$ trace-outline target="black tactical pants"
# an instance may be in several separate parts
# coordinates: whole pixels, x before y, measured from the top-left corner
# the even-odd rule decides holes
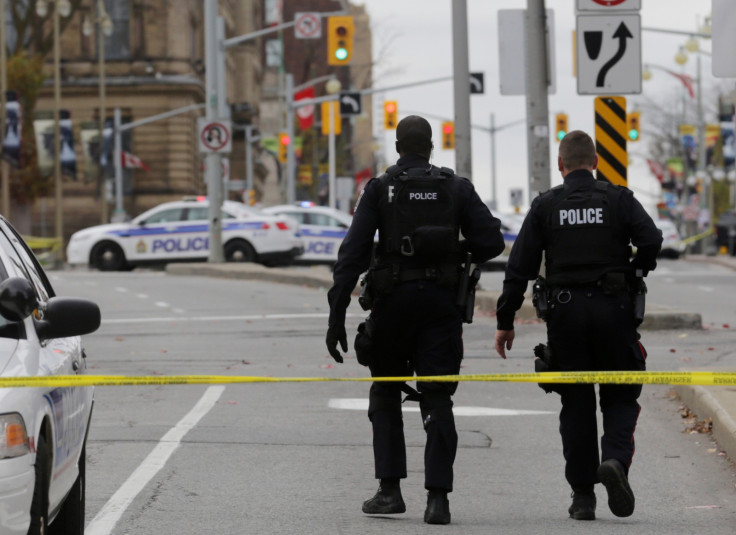
[[[585,288],[572,288],[567,292],[553,293],[548,322],[548,340],[556,363],[562,371],[645,370],[646,353],[639,341],[633,316],[633,305],[630,295],[624,291],[614,295],[605,295],[598,287]],[[637,401],[642,389],[642,385],[599,385],[600,407],[603,419],[603,435],[601,441],[601,454],[599,458],[595,389],[593,384],[560,385],[562,408],[560,415],[560,431],[562,438],[566,480],[575,489],[590,490],[597,481],[596,471],[601,461],[618,459],[628,471],[635,450],[634,433],[640,409]]]
[[[370,368],[373,377],[417,375],[422,376],[459,374],[462,355],[462,324],[460,314],[455,304],[456,290],[440,287],[429,281],[413,281],[397,285],[391,294],[382,298],[372,311],[376,322],[377,358]],[[424,461],[425,467],[425,487],[453,491],[453,465],[457,448],[457,436],[452,409],[452,398],[458,383],[418,382],[417,389],[422,395],[420,408],[426,436]],[[401,401],[400,383],[374,382],[370,390],[368,414],[373,426],[373,443],[376,478],[406,478],[407,472]]]

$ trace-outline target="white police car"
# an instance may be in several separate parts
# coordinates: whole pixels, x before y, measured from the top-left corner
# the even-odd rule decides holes
[[[78,231],[71,236],[67,249],[67,261],[71,264],[84,264],[106,271],[122,270],[139,264],[184,261],[207,260],[209,253],[209,237],[208,202],[206,198],[199,197],[193,199],[163,203],[145,212],[129,222],[108,224],[91,227]],[[226,261],[241,262],[258,262],[266,265],[289,264],[303,251],[303,244],[297,222],[287,218],[264,214],[240,202],[225,201],[222,206],[222,242]]]
[[[85,507],[85,446],[92,411],[93,387],[0,387],[0,534],[41,534],[50,532],[78,535],[84,533]],[[86,362],[79,336],[95,331],[100,323],[100,311],[97,305],[87,300],[56,297],[47,277],[31,251],[4,218],[0,217],[0,368],[2,378],[84,374]]]
[[[308,200],[292,205],[281,205],[265,208],[261,211],[270,214],[277,214],[287,216],[299,222],[304,243],[304,252],[297,260],[301,263],[334,263],[337,259],[338,250],[352,222],[352,216],[339,210],[322,206],[318,206]]]

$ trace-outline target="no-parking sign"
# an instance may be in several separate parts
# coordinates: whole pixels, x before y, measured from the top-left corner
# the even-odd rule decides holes
[[[231,129],[231,124],[230,120],[215,120],[204,118],[198,118],[199,142],[199,147],[200,153],[230,153],[232,148]]]

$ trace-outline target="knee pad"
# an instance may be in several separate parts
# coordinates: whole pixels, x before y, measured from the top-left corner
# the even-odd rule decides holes
[[[423,392],[420,404],[420,409],[425,430],[433,423],[438,422],[449,422],[454,423],[454,418],[452,410],[453,403],[449,393],[437,393]]]

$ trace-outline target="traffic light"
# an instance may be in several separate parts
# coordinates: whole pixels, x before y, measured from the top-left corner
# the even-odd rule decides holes
[[[455,141],[454,122],[450,121],[442,122],[442,149],[455,149]]]
[[[567,133],[568,129],[568,118],[567,114],[563,113],[556,114],[555,127],[555,131],[556,139],[558,142],[562,140]]]
[[[395,130],[397,126],[398,121],[397,120],[398,112],[397,101],[385,101],[384,104],[384,128],[387,130]]]
[[[328,18],[328,55],[327,59],[328,65],[346,65],[350,63],[353,57],[354,25],[353,16],[334,16]]]
[[[289,137],[286,133],[280,133],[278,136],[279,148],[278,159],[281,163],[285,163],[287,160],[287,150],[289,145],[291,141]]]
[[[628,140],[633,142],[640,140],[640,111],[634,111],[627,114],[627,128]]]

